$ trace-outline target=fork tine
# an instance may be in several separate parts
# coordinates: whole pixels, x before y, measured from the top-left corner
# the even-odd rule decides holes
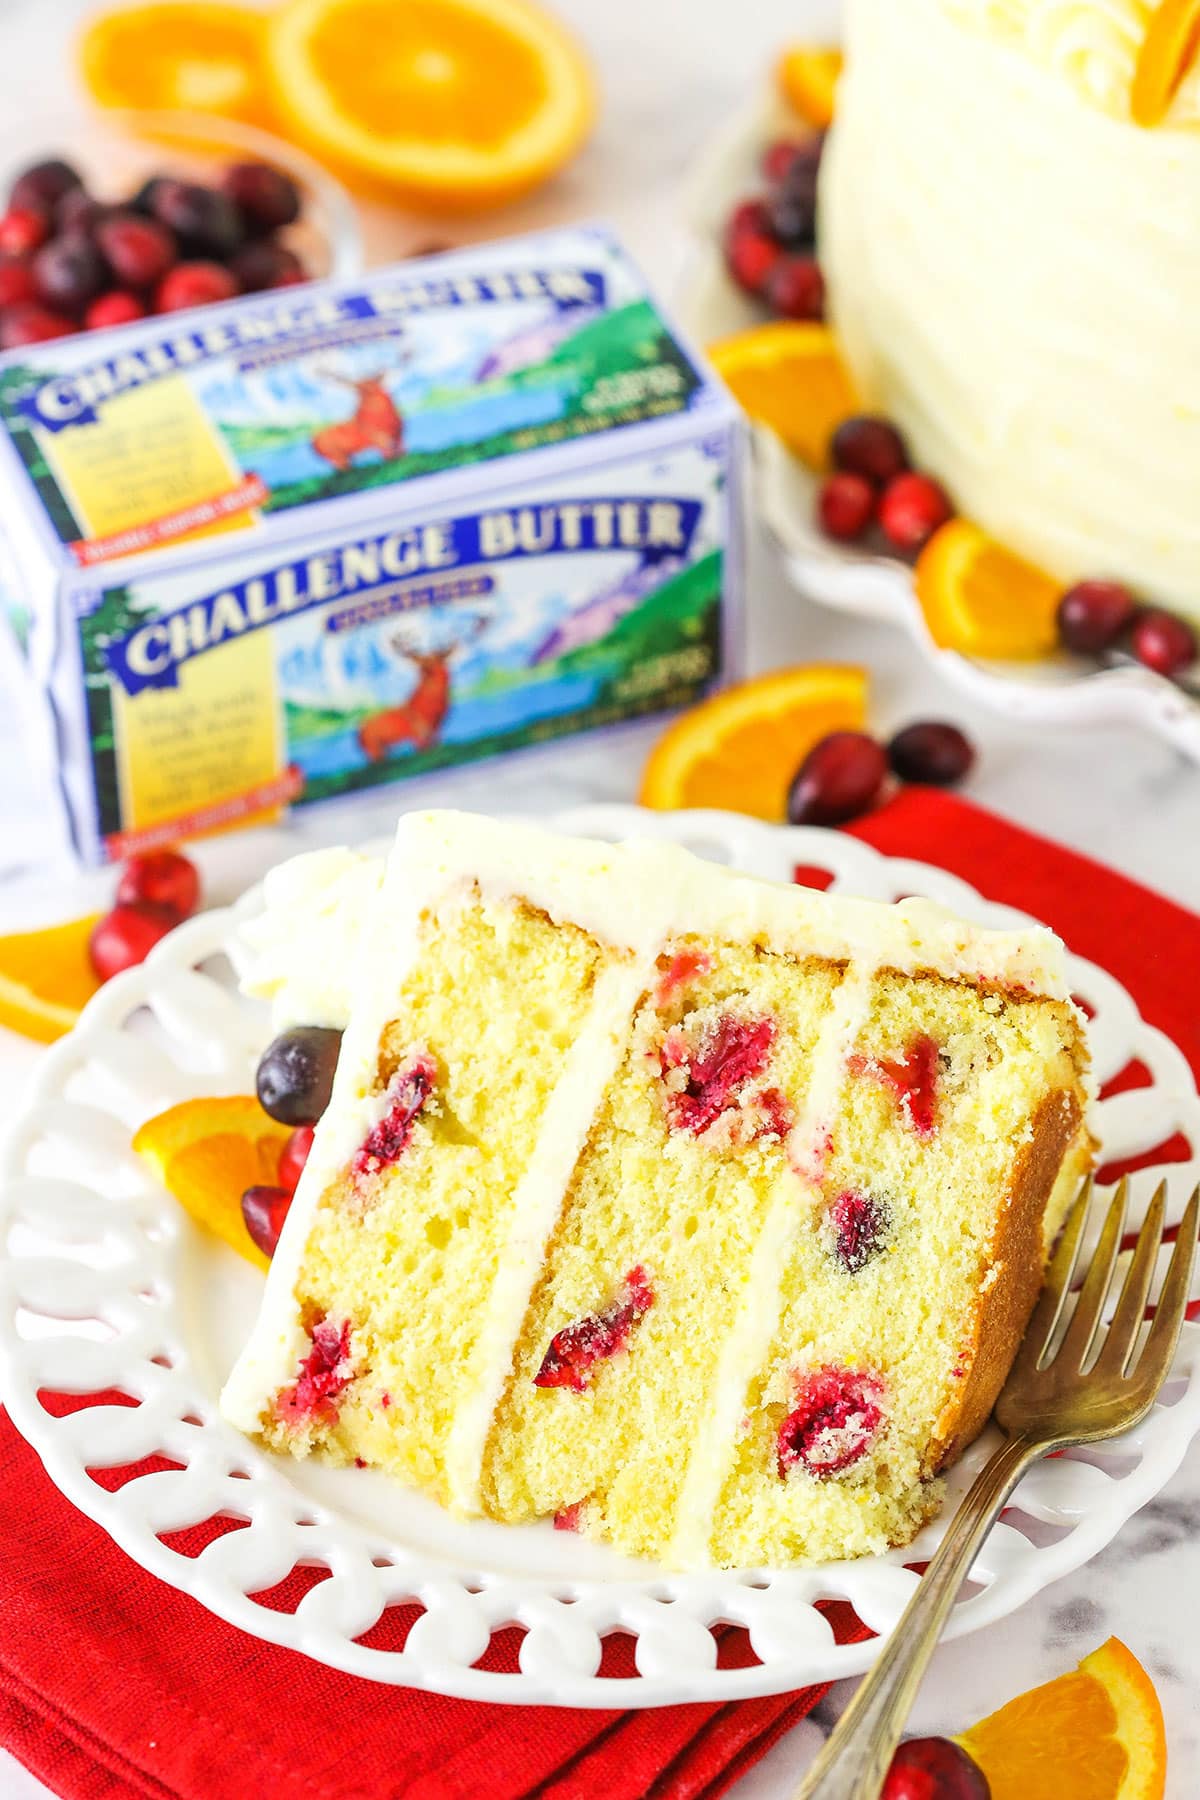
[[[1082,1184],[1061,1232],[1045,1277],[1040,1296],[1025,1333],[1014,1369],[1032,1374],[1038,1369],[1051,1344],[1067,1300],[1086,1223],[1094,1196],[1094,1182],[1089,1175]]]
[[[1161,1245],[1166,1194],[1165,1179],[1159,1185],[1149,1205],[1107,1334],[1092,1373],[1117,1378],[1123,1377],[1131,1363],[1144,1320],[1145,1308]]]
[[[1200,1186],[1194,1189],[1182,1219],[1173,1253],[1156,1306],[1154,1320],[1134,1372],[1138,1380],[1156,1389],[1168,1370],[1173,1359],[1186,1313],[1197,1250],[1197,1234],[1200,1221]]]
[[[1069,1324],[1054,1362],[1069,1370],[1082,1370],[1097,1336],[1123,1232],[1128,1184],[1123,1178],[1113,1196]]]

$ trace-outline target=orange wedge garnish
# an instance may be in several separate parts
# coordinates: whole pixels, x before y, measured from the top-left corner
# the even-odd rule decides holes
[[[1019,558],[968,520],[958,518],[939,529],[919,556],[915,572],[916,590],[930,633],[937,645],[969,655],[999,659],[1028,660],[1049,654],[1057,646],[1056,610],[1063,591],[1060,582]]]
[[[534,188],[567,161],[588,134],[595,110],[590,67],[570,34],[530,0],[303,0],[288,0],[270,19],[268,53],[275,100],[292,136],[356,184],[383,188],[409,205],[444,211],[501,205]]]
[[[1136,65],[1131,92],[1131,114],[1138,126],[1154,127],[1164,118],[1185,75],[1200,48],[1200,0],[1161,0],[1148,24]]]
[[[279,1186],[279,1159],[290,1132],[267,1115],[253,1095],[218,1098],[198,1098],[178,1104],[144,1123],[133,1137],[133,1148],[149,1162],[164,1185],[196,1222],[218,1236],[246,1259],[265,1270],[269,1261],[250,1240],[241,1211],[241,1196],[250,1186]]]
[[[42,1043],[53,1042],[75,1026],[83,1007],[101,985],[88,957],[88,942],[99,915],[94,915],[46,929],[0,937],[0,1024]]]
[[[835,335],[821,323],[778,321],[756,326],[710,344],[707,353],[723,380],[751,418],[775,431],[793,452],[815,469],[827,466],[829,441],[837,426],[856,411],[857,403],[852,383],[839,354]]]
[[[778,82],[784,97],[806,123],[819,131],[828,128],[834,116],[836,88],[844,64],[841,50],[798,44],[784,53],[778,65]]]
[[[1162,1709],[1150,1676],[1123,1643],[1112,1637],[1070,1673],[1023,1694],[970,1729],[957,1740],[982,1769],[990,1784],[991,1800],[1096,1800],[1161,1800],[1165,1790],[1166,1748]]]
[[[728,688],[681,715],[658,740],[645,766],[639,798],[643,805],[663,810],[698,807],[726,808],[776,822],[785,818],[787,793],[798,767],[814,744],[831,731],[863,727],[868,681],[862,668],[819,663],[786,668]]]
[[[273,123],[264,65],[265,18],[258,10],[203,0],[165,0],[161,3],[121,8],[98,15],[87,25],[79,42],[80,71],[91,96],[104,107],[174,109],[221,115],[257,124]]]

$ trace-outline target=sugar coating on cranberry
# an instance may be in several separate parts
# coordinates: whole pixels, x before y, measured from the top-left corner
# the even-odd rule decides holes
[[[795,1406],[779,1428],[777,1443],[778,1472],[784,1479],[798,1465],[817,1479],[828,1479],[846,1472],[869,1451],[883,1422],[884,1380],[875,1370],[828,1365],[802,1372],[795,1377]]]
[[[986,1776],[964,1749],[946,1738],[911,1739],[897,1747],[881,1792],[879,1800],[991,1800],[991,1788]]]
[[[844,1190],[835,1197],[828,1209],[828,1223],[831,1234],[834,1254],[838,1262],[851,1274],[857,1274],[882,1251],[890,1235],[892,1220],[890,1207],[882,1200],[872,1195],[852,1190]]]
[[[312,1422],[331,1424],[336,1422],[339,1398],[356,1373],[351,1353],[351,1327],[348,1320],[337,1323],[322,1315],[310,1328],[311,1350],[301,1361],[295,1381],[278,1393],[275,1403],[276,1415],[285,1423],[296,1426]]]
[[[708,952],[686,949],[674,954],[660,976],[654,992],[654,1003],[659,1009],[670,1002],[680,990],[693,980],[710,973],[713,967],[713,959]]]
[[[377,1122],[371,1129],[353,1158],[350,1171],[356,1179],[370,1177],[399,1160],[410,1142],[414,1124],[435,1087],[437,1074],[436,1064],[426,1055],[420,1054],[393,1074],[384,1096],[385,1109]]]
[[[666,1033],[659,1054],[659,1069],[667,1090],[666,1111],[670,1129],[701,1137],[720,1120],[728,1123],[734,1141],[747,1142],[785,1135],[794,1120],[793,1108],[778,1089],[755,1090],[752,1084],[766,1067],[776,1035],[775,1023],[767,1018],[746,1018],[727,1013],[704,1023],[695,1037],[679,1024]]]
[[[938,1045],[930,1035],[915,1036],[900,1059],[879,1058],[872,1055],[856,1055],[849,1060],[851,1073],[873,1079],[890,1088],[896,1098],[905,1124],[919,1137],[929,1139],[937,1130],[938,1093],[940,1062]]]
[[[601,1311],[587,1316],[561,1329],[551,1340],[533,1382],[540,1388],[564,1387],[576,1393],[586,1391],[590,1371],[599,1362],[607,1360],[625,1348],[635,1327],[654,1304],[655,1295],[645,1269],[637,1264],[625,1277],[611,1303]]]

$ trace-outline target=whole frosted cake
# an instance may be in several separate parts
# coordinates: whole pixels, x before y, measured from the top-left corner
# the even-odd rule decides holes
[[[336,948],[361,924],[348,1022],[333,1090],[271,1268],[260,1318],[222,1398],[228,1417],[278,1450],[380,1467],[460,1512],[519,1522],[547,1516],[673,1566],[757,1565],[858,1555],[907,1541],[940,1501],[938,1474],[984,1424],[1037,1294],[1048,1246],[1087,1160],[1081,1026],[1065,987],[1061,946],[1047,931],[984,932],[918,900],[887,907],[744,878],[665,845],[576,842],[510,823],[436,812],[404,819],[381,887],[368,864],[318,857],[279,872],[251,985],[276,997],[278,1022],[338,1023],[345,1010]]]
[[[1200,620],[1200,511],[1195,502],[1200,443],[1200,74],[1192,44],[1163,39],[1160,6],[1140,0],[847,0],[846,64],[822,174],[819,248],[833,322],[863,399],[902,426],[918,463],[945,481],[960,510],[1016,551],[1067,583],[1094,576],[1121,578],[1143,595]]]

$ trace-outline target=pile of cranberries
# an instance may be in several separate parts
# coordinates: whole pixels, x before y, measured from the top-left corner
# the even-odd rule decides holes
[[[109,203],[92,196],[72,164],[54,157],[29,166],[13,182],[0,223],[0,350],[16,347],[231,298],[239,294],[292,285],[310,278],[299,257],[276,236],[300,217],[301,195],[292,179],[265,162],[230,164],[215,187],[162,175],[152,176],[127,200]]]
[[[1198,647],[1195,631],[1184,620],[1164,609],[1141,606],[1132,591],[1122,583],[1108,580],[1085,580],[1068,589],[1058,605],[1057,622],[1060,641],[1067,650],[1090,657],[1101,658],[1124,648],[1146,667],[1170,679],[1182,674],[1196,659]]]
[[[943,487],[929,475],[912,470],[903,436],[890,421],[869,414],[848,418],[836,429],[829,446],[833,472],[824,479],[817,494],[817,516],[822,529],[832,538],[846,542],[859,540],[876,524],[892,549],[913,557],[953,515],[953,506]]]
[[[157,850],[133,856],[123,865],[112,909],[97,922],[89,939],[89,956],[95,974],[102,981],[143,961],[157,942],[196,910],[200,896],[200,879],[196,867],[187,857],[174,850]]]
[[[727,222],[725,232],[725,256],[732,277],[745,292],[763,301],[776,316],[794,320],[820,320],[824,311],[824,282],[815,254],[818,175],[824,135],[818,134],[803,140],[780,140],[769,145],[762,158],[762,171],[767,184],[765,194],[739,202]]]
[[[792,824],[840,825],[864,814],[878,804],[891,778],[948,788],[965,778],[975,760],[975,750],[961,729],[947,722],[926,721],[910,725],[896,733],[886,745],[865,732],[843,730],[828,734],[809,751],[793,779],[788,797],[788,819]]]

